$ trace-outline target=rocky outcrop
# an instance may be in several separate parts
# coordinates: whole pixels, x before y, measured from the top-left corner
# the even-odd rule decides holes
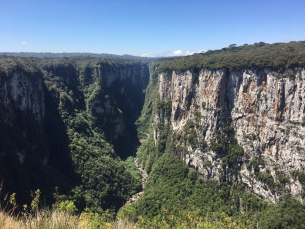
[[[227,131],[231,131],[231,136],[235,136],[239,145],[244,149],[243,157],[237,160],[235,165],[239,168],[235,178],[229,180],[244,183],[257,195],[275,202],[285,193],[301,199],[300,194],[302,190],[301,184],[292,176],[292,172],[297,170],[305,172],[305,129],[304,125],[305,117],[305,70],[299,68],[287,70],[284,74],[266,68],[264,69],[247,69],[232,71],[226,69],[212,70],[202,69],[196,72],[190,70],[178,74],[174,71],[159,73],[159,93],[161,101],[172,100],[172,111],[170,119],[171,127],[174,133],[183,133],[187,120],[197,121],[196,136],[197,146],[185,145],[188,154],[181,156],[187,165],[194,167],[207,178],[219,180],[223,173],[224,164],[221,155],[207,147],[204,151],[198,146],[205,141],[211,147],[211,140]],[[154,118],[155,122],[161,119],[160,115]],[[157,126],[154,133],[158,133]],[[268,176],[270,183],[266,182]]]
[[[14,111],[19,110],[27,113],[32,115],[40,124],[42,123],[45,111],[43,84],[42,73],[39,77],[34,77],[22,70],[17,69],[5,76],[1,76],[0,80],[0,84],[1,90],[0,92],[2,109],[6,109],[6,114],[8,118],[14,117]]]

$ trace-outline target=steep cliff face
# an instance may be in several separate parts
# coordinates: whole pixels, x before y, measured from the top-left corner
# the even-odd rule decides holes
[[[289,194],[301,200],[302,186],[298,179],[293,175],[296,171],[305,172],[305,155],[304,147],[305,129],[304,125],[305,91],[305,70],[301,68],[289,69],[284,73],[280,73],[267,68],[260,70],[253,68],[234,71],[224,69],[214,70],[200,69],[186,71],[178,74],[174,71],[159,73],[159,93],[161,101],[171,101],[171,108],[170,125],[175,135],[183,134],[192,121],[191,131],[187,133],[185,142],[176,140],[175,146],[183,149],[185,153],[180,155],[188,165],[196,168],[199,173],[210,179],[232,182],[241,182],[247,185],[257,195],[275,202],[284,194]],[[243,152],[238,148],[230,149],[230,153],[226,153],[224,149],[230,143],[234,142],[234,138],[242,148]],[[164,120],[164,114],[156,114],[154,123]],[[154,124],[155,140],[158,140],[158,127]]]
[[[45,110],[44,101],[43,82],[41,73],[39,77],[32,77],[21,69],[15,69],[9,76],[5,77],[1,77],[1,85],[2,89],[1,97],[3,100],[3,105],[8,108],[12,112],[14,106],[24,112],[27,112],[33,115],[34,119],[41,123],[42,123]]]
[[[149,79],[149,72],[148,65],[136,63],[123,66],[115,66],[104,64],[99,64],[94,67],[86,67],[84,72],[80,71],[80,84],[84,89],[86,102],[88,111],[96,118],[96,122],[103,130],[108,141],[114,145],[114,148],[117,154],[123,158],[135,153],[135,145],[139,144],[134,123],[140,114],[144,103],[145,96],[144,92],[147,86]]]
[[[144,92],[149,79],[148,63],[119,60],[103,60],[95,58],[71,59],[38,59],[2,57],[0,61],[0,135],[1,139],[0,150],[0,181],[4,180],[4,195],[8,192],[17,192],[17,202],[22,204],[30,202],[30,190],[40,189],[48,204],[53,202],[52,194],[57,185],[63,193],[70,194],[72,188],[83,195],[72,194],[80,208],[88,207],[97,211],[108,208],[118,208],[133,194],[141,188],[141,183],[136,181],[125,169],[118,156],[122,158],[128,157],[134,153],[138,140],[134,123],[141,111],[144,101]]]
[[[33,142],[33,135],[39,136],[44,133],[43,124],[45,111],[44,94],[44,86],[41,72],[37,69],[34,69],[33,72],[26,72],[20,67],[15,67],[8,72],[2,72],[0,80],[0,91],[1,101],[0,105],[1,119],[1,137],[2,141],[1,148],[1,157],[10,156],[14,152],[19,158],[20,163],[23,164],[29,154],[35,154],[36,151],[45,151],[43,157],[40,157],[42,163],[46,163],[47,152],[43,144],[39,143],[40,138]]]
[[[4,183],[3,189],[1,195],[10,192],[18,192],[17,200],[22,199],[26,199],[30,197],[30,188],[35,189],[40,182],[38,177],[44,177],[45,173],[41,172],[40,167],[44,167],[48,164],[49,154],[48,143],[46,138],[44,125],[45,109],[45,86],[43,80],[43,76],[37,65],[31,63],[31,69],[28,69],[22,64],[14,62],[6,62],[2,60],[0,67],[0,137],[1,141],[0,148],[0,178]]]
[[[134,124],[142,108],[144,101],[144,90],[149,78],[148,64],[119,61],[109,61],[94,59],[78,59],[75,61],[53,60],[43,65],[44,73],[44,80],[48,88],[48,92],[59,112],[68,139],[67,148],[73,163],[74,170],[81,180],[77,185],[85,197],[85,201],[80,199],[81,205],[100,211],[102,202],[103,208],[117,208],[124,203],[126,198],[141,187],[126,171],[118,156],[123,159],[133,154],[138,141]],[[66,167],[58,150],[54,147],[52,160],[64,172]],[[64,137],[53,137],[53,141],[58,144]],[[100,179],[93,179],[96,175]],[[53,125],[49,125],[50,130]],[[119,183],[121,187],[116,187]]]
[[[144,101],[145,96],[144,92],[149,80],[149,72],[148,65],[140,63],[115,64],[99,62],[96,59],[94,63],[84,60],[74,63],[56,64],[56,60],[44,66],[46,81],[55,97],[60,98],[57,102],[60,107],[68,113],[74,113],[83,110],[94,119],[93,123],[104,131],[107,141],[114,145],[116,153],[124,158],[132,153],[131,150],[138,141],[136,137],[136,130],[134,124],[141,111]],[[61,88],[61,92],[54,90],[54,83],[57,89]],[[122,147],[122,140],[127,144]],[[62,95],[67,95],[68,100]]]

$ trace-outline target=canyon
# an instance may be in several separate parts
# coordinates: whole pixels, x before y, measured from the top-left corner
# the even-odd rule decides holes
[[[302,202],[304,198],[305,156],[305,116],[305,71],[303,63],[284,66],[272,62],[244,65],[242,58],[223,63],[224,57],[217,63],[218,53],[209,52],[178,59],[128,59],[88,57],[48,58],[13,57],[4,56],[0,57],[0,123],[1,143],[0,147],[1,167],[1,178],[4,182],[5,191],[17,192],[20,197],[20,202],[26,202],[31,189],[41,188],[49,204],[55,187],[59,186],[62,192],[77,202],[81,209],[88,207],[98,212],[110,208],[119,209],[133,195],[142,191],[141,181],[133,177],[122,164],[122,160],[130,156],[135,156],[138,149],[137,165],[142,164],[148,175],[154,172],[154,163],[165,151],[177,156],[202,179],[223,183],[244,185],[247,190],[261,198],[276,203],[284,196],[290,196]],[[234,47],[223,51],[232,55],[239,52]],[[212,61],[203,59],[203,64],[198,67],[198,58],[217,58]],[[268,46],[260,43],[252,48],[258,50]],[[186,65],[169,67],[178,60]],[[298,52],[295,48],[285,49],[291,52]],[[148,138],[145,142],[139,140]]]

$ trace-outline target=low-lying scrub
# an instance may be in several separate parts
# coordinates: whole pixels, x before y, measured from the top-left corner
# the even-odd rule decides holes
[[[27,215],[22,215],[15,216],[11,214],[6,213],[3,211],[0,212],[0,228],[3,229],[97,229],[95,228],[104,229],[109,229],[113,228],[118,229],[125,229],[138,228],[135,223],[124,220],[115,221],[109,222],[104,221],[104,217],[101,215],[90,213],[84,213],[80,215],[73,215],[67,212],[55,209],[41,209],[33,214]]]

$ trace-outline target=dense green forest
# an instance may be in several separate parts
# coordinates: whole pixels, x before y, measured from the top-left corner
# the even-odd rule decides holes
[[[164,153],[155,163],[149,177],[144,194],[137,202],[132,205],[128,205],[120,210],[119,215],[128,219],[136,221],[140,220],[143,227],[172,228],[179,228],[182,224],[187,228],[295,228],[304,228],[305,209],[303,204],[296,200],[288,197],[276,204],[272,204],[260,199],[254,195],[242,185],[224,183],[219,185],[217,182],[205,181],[201,178],[194,169],[190,169],[185,165],[181,161],[178,157],[168,153]]]
[[[129,55],[125,54],[126,55],[120,55],[101,53],[103,54],[91,53],[80,53],[76,52],[72,53],[59,53],[43,52],[39,53],[33,52],[0,52],[0,55],[6,56],[23,57],[45,58],[63,58],[78,57],[87,58],[102,58],[113,59],[117,59],[128,60],[126,59],[137,61],[147,61],[155,59],[155,58],[142,57]]]
[[[250,45],[246,44],[242,46],[230,45],[232,46],[218,50],[210,50],[204,53],[196,54],[181,58],[174,58],[170,60],[167,59],[159,60],[160,63],[159,72],[174,70],[179,72],[191,69],[198,70],[202,68],[211,69],[215,69],[226,68],[232,70],[247,68],[271,68],[282,73],[285,69],[303,66],[305,65],[305,44],[304,40],[299,42],[279,43],[269,44],[261,42]]]

